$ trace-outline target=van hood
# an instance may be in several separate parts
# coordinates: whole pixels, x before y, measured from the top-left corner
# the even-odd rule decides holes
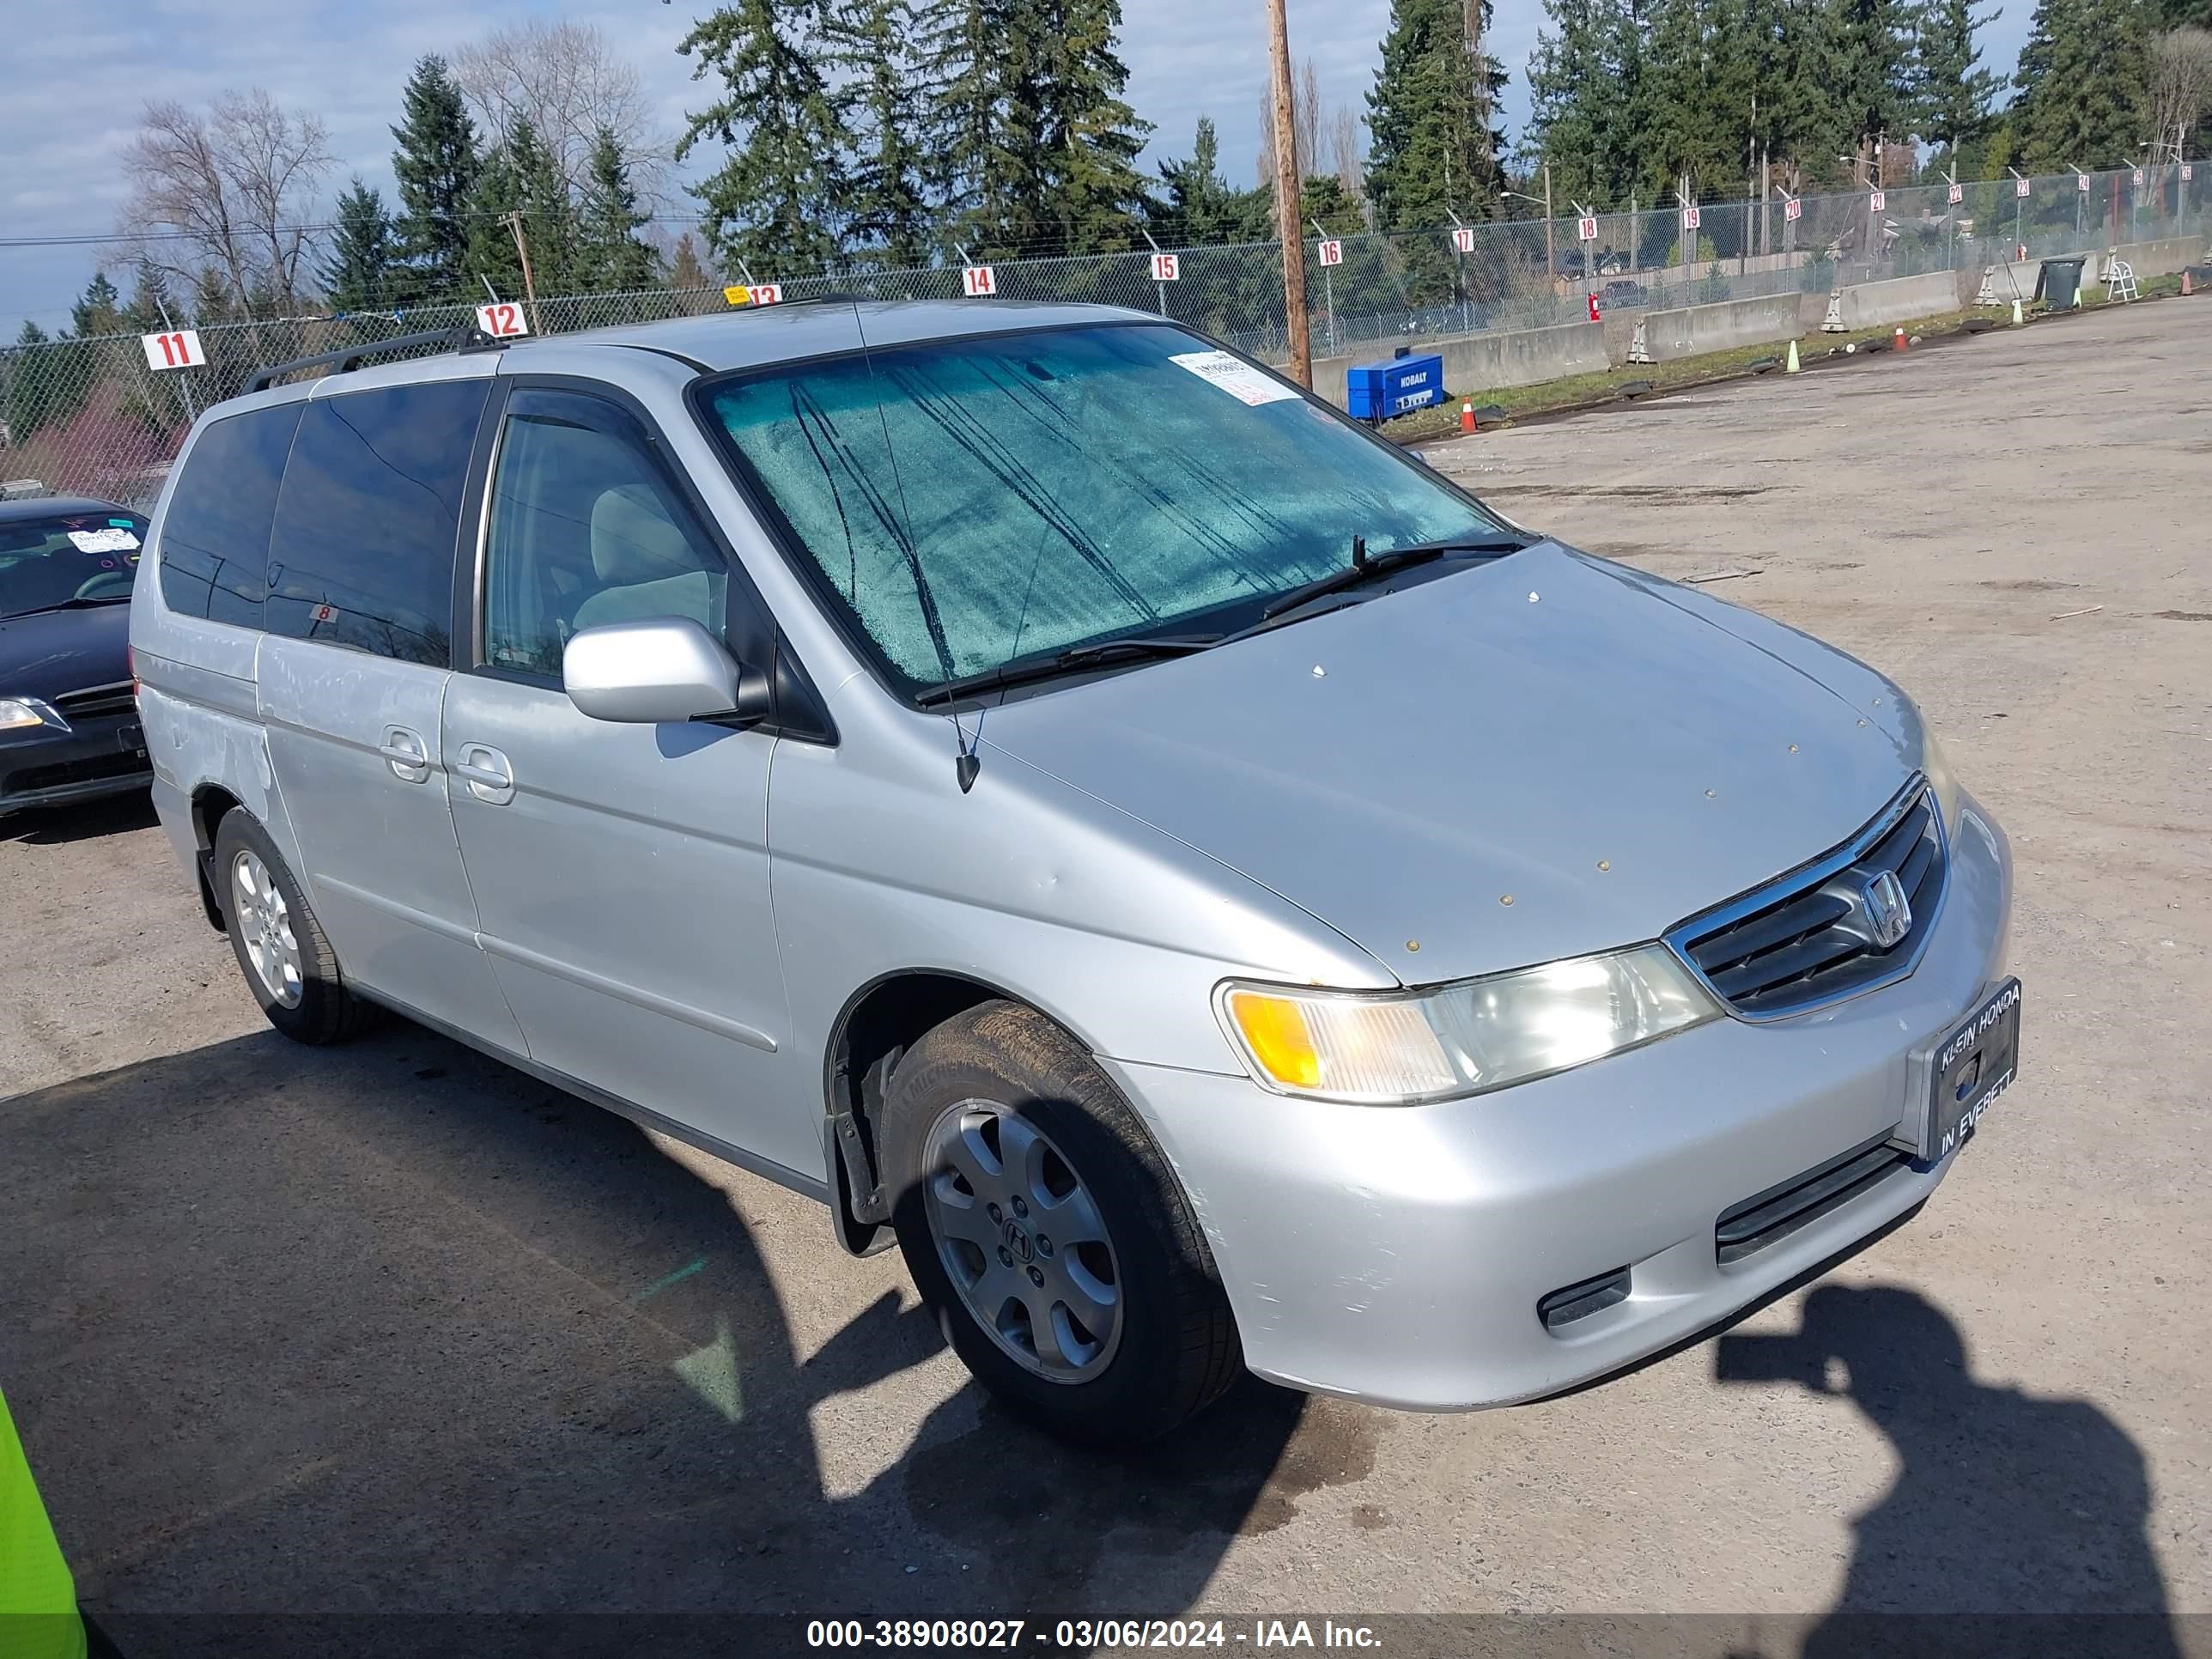
[[[1037,768],[1241,872],[1362,946],[1409,984],[1460,978],[1644,941],[1681,920],[1812,859],[1845,840],[1882,808],[1921,763],[1917,711],[1865,665],[1777,623],[1627,568],[1548,543],[1218,648],[1007,703],[989,712],[980,744]]]

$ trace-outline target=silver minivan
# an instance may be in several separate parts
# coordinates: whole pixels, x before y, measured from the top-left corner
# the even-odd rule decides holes
[[[1759,616],[1528,532],[1267,369],[1157,316],[1075,305],[820,302],[498,346],[476,338],[401,362],[316,362],[200,417],[155,516],[131,630],[160,817],[271,1023],[303,1042],[333,1042],[388,1009],[822,1201],[847,1251],[900,1245],[917,1288],[975,1375],[1016,1408],[1068,1436],[1123,1444],[1167,1431],[1249,1370],[1281,1383],[1400,1407],[1450,1410],[1536,1398],[1611,1372],[1711,1326],[1920,1206],[2016,1066],[2020,986],[2004,975],[2011,861],[2002,831],[1958,783],[1911,702],[1874,669]]]

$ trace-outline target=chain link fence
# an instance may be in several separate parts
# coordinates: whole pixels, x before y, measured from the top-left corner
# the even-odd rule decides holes
[[[1571,218],[1486,223],[1470,229],[1368,234],[1304,244],[1310,339],[1316,357],[1387,356],[1396,344],[1586,320],[1592,294],[1605,310],[1681,306],[1783,293],[1820,293],[1844,284],[2203,233],[2206,182],[2173,164],[2112,173],[1993,181],[1923,185],[1839,194],[1786,198],[1701,204],[1692,228],[1679,207],[1596,215],[1594,228]],[[84,494],[149,508],[197,412],[240,392],[256,372],[287,361],[473,322],[472,307],[215,324],[198,330],[205,365],[154,371],[137,336],[122,335],[0,348],[0,485],[16,494]],[[1281,360],[1286,346],[1279,245],[1270,242],[1176,248],[1176,278],[1158,282],[1150,251],[995,262],[994,287],[1000,297],[1113,305],[1158,313],[1263,359]],[[539,298],[529,312],[534,333],[553,334],[729,310],[720,288],[650,289]],[[836,294],[884,300],[960,297],[962,270],[952,265],[791,279],[781,283],[786,302]]]

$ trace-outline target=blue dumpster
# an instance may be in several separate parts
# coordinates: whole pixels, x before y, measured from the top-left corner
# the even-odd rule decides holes
[[[1351,368],[1346,370],[1347,410],[1354,418],[1377,422],[1441,403],[1445,394],[1440,355],[1400,357],[1395,360]]]

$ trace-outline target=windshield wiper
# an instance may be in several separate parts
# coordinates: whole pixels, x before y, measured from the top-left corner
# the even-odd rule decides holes
[[[20,617],[85,608],[96,608],[110,605],[129,602],[130,595],[125,594],[109,599],[90,599],[75,597],[52,604],[7,613],[0,617],[1,621]]]
[[[1053,654],[1010,662],[999,666],[949,680],[915,695],[915,703],[927,707],[973,694],[1042,680],[1124,658],[1137,659],[1152,657],[1188,654],[1212,647],[1221,635],[1137,635],[1074,646]]]
[[[1261,613],[1261,622],[1267,623],[1311,601],[1376,580],[1389,574],[1457,553],[1502,554],[1520,550],[1530,543],[1522,537],[1502,535],[1490,538],[1442,540],[1400,548],[1371,556],[1366,555],[1364,538],[1354,538],[1352,564],[1312,581],[1291,588],[1271,601]]]

